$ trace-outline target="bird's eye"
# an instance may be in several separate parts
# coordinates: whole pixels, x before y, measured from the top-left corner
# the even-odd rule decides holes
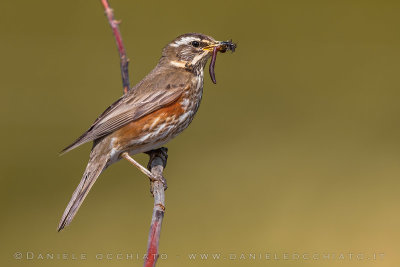
[[[200,45],[201,44],[197,41],[192,41],[191,44],[193,47],[199,47]]]

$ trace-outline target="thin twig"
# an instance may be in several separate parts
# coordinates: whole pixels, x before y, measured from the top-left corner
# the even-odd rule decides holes
[[[144,262],[144,267],[154,267],[159,256],[158,252],[160,236],[161,232],[161,227],[165,211],[165,191],[166,185],[162,182],[166,180],[163,177],[163,171],[167,163],[167,148],[162,148],[158,149],[147,152],[150,157],[149,161],[148,168],[154,176],[159,177],[159,179],[151,182],[151,189],[154,198],[154,202],[152,218],[148,239],[147,255]]]
[[[114,19],[114,15],[112,10],[109,5],[108,0],[101,0],[101,2],[104,8],[106,16],[114,34],[119,54],[120,58],[120,64],[122,80],[124,93],[127,93],[130,89],[130,85],[128,68],[129,60],[127,57],[125,48],[123,44],[122,37],[118,26],[120,22]]]
[[[165,211],[165,199],[166,181],[163,176],[163,171],[166,166],[168,157],[167,148],[161,147],[163,148],[146,152],[150,157],[148,165],[148,169],[151,173],[151,176],[156,179],[151,180],[151,189],[154,199],[154,203],[151,224],[148,238],[147,255],[144,261],[144,267],[154,267],[159,256],[158,251],[161,231],[161,227]],[[118,25],[119,23],[114,18],[113,12],[107,0],[101,0],[108,20],[116,40],[117,45],[120,57],[120,63],[123,87],[124,89],[124,93],[126,93],[130,90],[128,68],[129,59],[127,58],[125,49],[122,40]],[[142,166],[132,159],[134,165],[143,171]],[[129,160],[127,156],[125,158]]]

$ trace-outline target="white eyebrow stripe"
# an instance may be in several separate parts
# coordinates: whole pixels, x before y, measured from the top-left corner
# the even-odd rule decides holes
[[[170,46],[177,47],[183,44],[188,44],[193,41],[199,41],[200,43],[201,39],[200,38],[194,37],[182,37],[182,38],[178,40],[173,43],[170,44]]]

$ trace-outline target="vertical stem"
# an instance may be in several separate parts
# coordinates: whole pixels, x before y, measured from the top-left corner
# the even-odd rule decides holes
[[[166,182],[163,176],[163,171],[166,166],[168,157],[166,148],[162,148],[146,152],[150,157],[148,165],[148,168],[154,176],[160,178],[151,182],[151,191],[153,194],[154,202],[151,225],[148,238],[147,255],[144,262],[144,267],[154,267],[158,258],[158,250],[161,231],[161,227],[165,211],[165,196]],[[111,9],[107,0],[100,0],[103,6],[109,23],[112,29],[117,45],[118,50],[120,57],[120,62],[122,81],[125,95],[130,89],[128,69],[129,60],[127,58],[125,49],[122,41],[122,37],[118,26],[119,22],[114,19],[113,10]]]
[[[165,190],[166,186],[163,182],[162,174],[167,162],[167,157],[168,157],[166,148],[160,148],[160,149],[147,152],[150,156],[148,167],[151,171],[153,175],[161,178],[151,183],[151,189],[154,198],[154,202],[151,225],[148,238],[147,255],[144,262],[144,267],[154,267],[158,258],[159,254],[158,250],[162,223],[165,211]]]
[[[128,68],[129,60],[127,57],[125,48],[123,43],[121,34],[118,26],[120,22],[115,20],[114,17],[113,11],[110,7],[108,1],[109,0],[101,0],[101,2],[104,8],[106,16],[113,32],[116,42],[120,58],[120,65],[123,87],[124,93],[127,93],[130,89],[129,75]]]
[[[164,215],[164,211],[160,211],[154,209],[153,212],[151,225],[149,233],[148,242],[148,246],[147,255],[145,259],[144,266],[147,267],[154,267],[158,258],[159,254],[158,253],[158,246],[160,238],[161,228],[162,222]]]

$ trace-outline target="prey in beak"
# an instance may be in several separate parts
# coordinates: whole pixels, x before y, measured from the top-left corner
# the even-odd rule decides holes
[[[230,40],[228,41],[223,41],[204,47],[203,50],[208,51],[212,51],[212,56],[211,61],[209,66],[209,70],[210,76],[214,84],[216,84],[215,71],[215,64],[218,51],[219,52],[224,53],[229,50],[234,53],[237,46],[237,45]]]

